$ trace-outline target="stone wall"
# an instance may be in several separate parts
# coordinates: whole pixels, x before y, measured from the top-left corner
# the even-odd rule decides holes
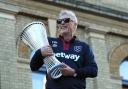
[[[11,14],[9,14],[3,13],[1,11],[0,16],[0,25],[1,23],[0,28],[0,77],[1,89],[17,89],[18,87],[17,75],[16,60],[17,62],[16,55],[16,48],[15,39],[16,41],[15,36],[15,22],[16,24],[15,17]]]

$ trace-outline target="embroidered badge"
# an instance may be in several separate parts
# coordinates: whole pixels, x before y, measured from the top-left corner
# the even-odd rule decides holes
[[[82,50],[82,46],[74,46],[74,51],[79,52]]]
[[[57,41],[52,41],[52,47],[57,47]]]

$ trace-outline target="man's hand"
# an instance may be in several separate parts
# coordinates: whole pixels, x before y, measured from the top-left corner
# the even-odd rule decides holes
[[[53,51],[51,47],[52,46],[45,46],[47,47],[42,47],[41,50],[42,57],[43,55],[44,57],[53,55]]]
[[[64,68],[60,68],[60,70],[63,76],[74,76],[75,72],[75,70],[64,63],[62,64],[64,64]]]

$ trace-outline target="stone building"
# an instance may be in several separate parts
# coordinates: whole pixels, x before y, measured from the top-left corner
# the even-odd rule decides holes
[[[56,27],[56,21],[58,14],[61,9],[69,9],[75,12],[78,18],[79,23],[78,25],[78,29],[76,34],[80,40],[87,42],[92,48],[94,52],[99,69],[98,77],[93,79],[87,79],[87,89],[123,89],[122,86],[121,78],[119,74],[119,66],[124,59],[128,57],[128,4],[128,0],[0,0],[0,89],[32,89],[32,77],[29,65],[29,58],[31,51],[19,38],[19,36],[22,31],[24,26],[29,23],[33,21],[41,21],[45,24],[47,28],[47,32],[49,36],[57,36]]]

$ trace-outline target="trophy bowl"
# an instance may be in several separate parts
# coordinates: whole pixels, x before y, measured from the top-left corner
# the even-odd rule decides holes
[[[45,25],[41,22],[34,22],[30,23],[24,27],[23,31],[21,33],[20,37],[23,42],[33,50],[35,51],[41,48],[49,45],[49,43],[47,37],[46,29]],[[42,59],[43,60],[46,67],[47,72],[48,76],[54,79],[56,79],[62,76],[61,71],[60,72],[59,68],[63,68],[65,66],[59,61],[58,60],[55,56],[56,55],[51,55],[53,56],[44,57],[46,58]]]

